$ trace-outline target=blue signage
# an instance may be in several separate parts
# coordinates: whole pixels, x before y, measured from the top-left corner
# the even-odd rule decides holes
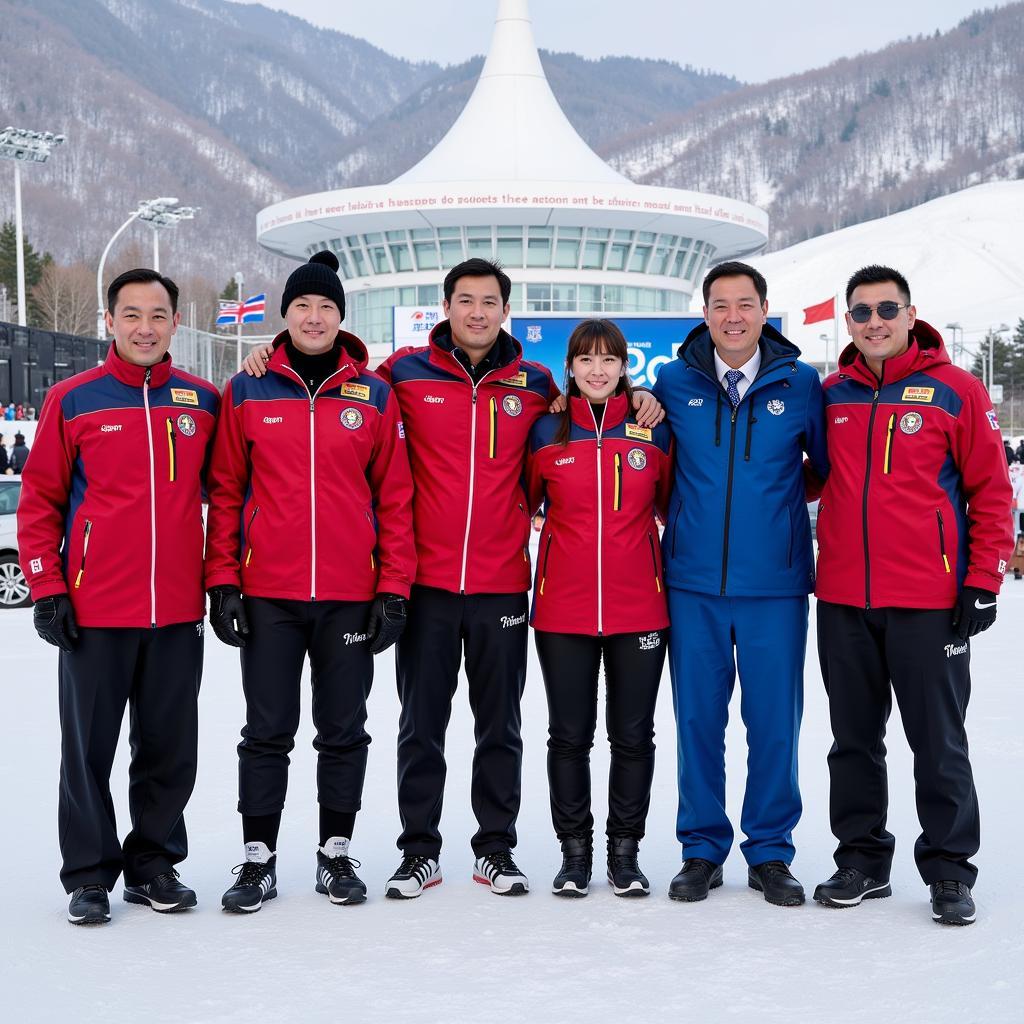
[[[653,386],[660,367],[675,358],[679,347],[693,328],[704,322],[700,316],[659,317],[609,316],[622,330],[627,340],[630,360],[629,373],[634,385]],[[557,384],[562,387],[565,375],[565,356],[569,335],[582,318],[576,314],[548,314],[512,313],[510,333],[520,341],[526,358],[546,366],[551,372]],[[779,317],[769,317],[768,322],[781,331],[783,320]]]

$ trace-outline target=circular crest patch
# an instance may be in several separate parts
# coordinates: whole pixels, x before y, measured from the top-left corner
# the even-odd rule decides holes
[[[177,419],[177,426],[182,435],[189,437],[193,436],[196,432],[196,424],[192,416],[183,412]]]
[[[630,466],[636,470],[642,470],[646,467],[647,461],[646,455],[642,449],[638,448],[632,448],[627,455],[627,460]]]
[[[783,400],[779,399],[772,399],[767,402],[767,410],[770,414],[778,416],[782,414],[785,410],[785,404]]]
[[[518,395],[510,394],[504,397],[502,401],[502,406],[506,413],[511,416],[519,416],[522,410],[522,402]]]
[[[923,416],[918,412],[913,411],[905,413],[900,421],[899,425],[902,432],[906,434],[913,434],[920,430],[923,424]]]
[[[343,426],[351,430],[358,429],[363,423],[363,413],[357,408],[353,407],[349,407],[340,412],[340,420]]]

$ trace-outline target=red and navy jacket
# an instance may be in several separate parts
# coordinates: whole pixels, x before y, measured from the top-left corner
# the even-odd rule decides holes
[[[450,325],[444,320],[433,329],[427,346],[397,350],[377,371],[395,388],[407,430],[411,466],[415,487],[414,518],[418,563],[416,583],[457,593],[519,593],[530,587],[529,533],[530,518],[523,478],[526,447],[530,429],[558,393],[549,370],[522,358],[522,347],[503,330],[495,344],[511,354],[506,362],[483,374],[476,383],[450,349]]]
[[[148,369],[122,360],[112,343],[104,364],[55,384],[46,395],[31,453],[23,473],[18,516],[19,557],[34,600],[62,593],[69,594],[78,624],[88,627],[152,627],[199,620],[204,617],[202,479],[215,426],[220,395],[211,383],[173,367],[169,356]]]
[[[937,609],[953,607],[962,585],[998,593],[1012,545],[1009,515],[1011,492],[998,422],[985,389],[977,378],[951,364],[940,336],[929,324],[917,319],[906,352],[885,361],[879,381],[852,344],[841,354],[838,370],[824,381],[830,472],[823,491],[817,521],[819,549],[816,596],[824,601],[861,607],[898,607]]]
[[[291,600],[371,600],[377,592],[408,596],[416,561],[412,532],[412,486],[401,419],[393,390],[376,374],[366,369],[367,353],[362,341],[347,332],[338,332],[342,343],[338,367],[313,394],[289,363],[283,334],[277,338],[266,376],[257,379],[238,373],[227,384],[210,469],[206,585],[237,585],[246,595]]]
[[[672,480],[671,430],[666,423],[651,429],[637,426],[623,394],[608,399],[599,429],[589,402],[579,397],[569,400],[572,422],[568,445],[559,445],[555,439],[563,416],[554,413],[541,418],[531,431],[528,462],[529,508],[536,509],[543,500],[546,518],[540,541],[531,623],[536,630],[592,635],[644,632],[664,629],[669,625],[655,511],[665,517]]]

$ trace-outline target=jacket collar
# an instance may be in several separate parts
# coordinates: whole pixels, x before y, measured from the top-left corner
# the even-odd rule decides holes
[[[345,331],[338,331],[338,338],[341,342],[337,368],[334,373],[343,370],[350,371],[347,376],[355,376],[364,371],[368,362],[368,352],[363,342],[357,336]],[[267,367],[283,374],[290,379],[295,379],[294,373],[283,368],[290,367],[286,343],[290,333],[286,330],[279,333],[272,342],[274,350]]]
[[[488,354],[496,369],[491,372],[489,379],[505,379],[518,373],[522,354],[522,348],[519,342],[502,328],[495,342]],[[436,324],[430,334],[428,341],[430,362],[451,372],[454,363],[458,367],[457,371],[460,376],[468,372],[457,357],[449,320],[443,320]]]
[[[691,366],[703,372],[714,381],[718,381],[714,358],[714,346],[706,323],[702,323],[693,328],[677,352],[678,357]],[[799,348],[785,337],[771,325],[767,323],[763,325],[759,345],[761,353],[761,364],[758,373],[758,379],[780,364],[787,363],[792,364],[800,357],[801,353]]]
[[[171,374],[172,361],[169,353],[166,353],[161,361],[149,367],[142,366],[129,362],[121,357],[117,351],[116,342],[112,341],[104,364],[105,370],[127,386],[142,388],[145,383],[147,370],[151,371],[149,377],[149,386],[154,389],[167,383]]]
[[[886,384],[898,381],[916,372],[951,363],[942,338],[934,327],[919,318],[911,331],[907,351],[884,361],[882,382]],[[839,375],[856,379],[874,388],[879,381],[868,366],[856,346],[851,341],[839,356]]]
[[[628,399],[625,393],[610,396],[607,401],[604,412],[604,416],[600,426],[602,434],[616,427],[626,419],[629,412]],[[589,402],[585,397],[574,396],[569,399],[571,417],[574,424],[592,432],[595,430],[595,419]]]

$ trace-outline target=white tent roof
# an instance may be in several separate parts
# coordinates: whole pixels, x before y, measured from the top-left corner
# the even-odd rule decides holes
[[[403,184],[508,180],[521,181],[625,183],[629,180],[614,170],[592,151],[569,122],[550,89],[535,45],[527,0],[500,0],[490,49],[475,89],[458,119],[434,149],[395,182]]]

